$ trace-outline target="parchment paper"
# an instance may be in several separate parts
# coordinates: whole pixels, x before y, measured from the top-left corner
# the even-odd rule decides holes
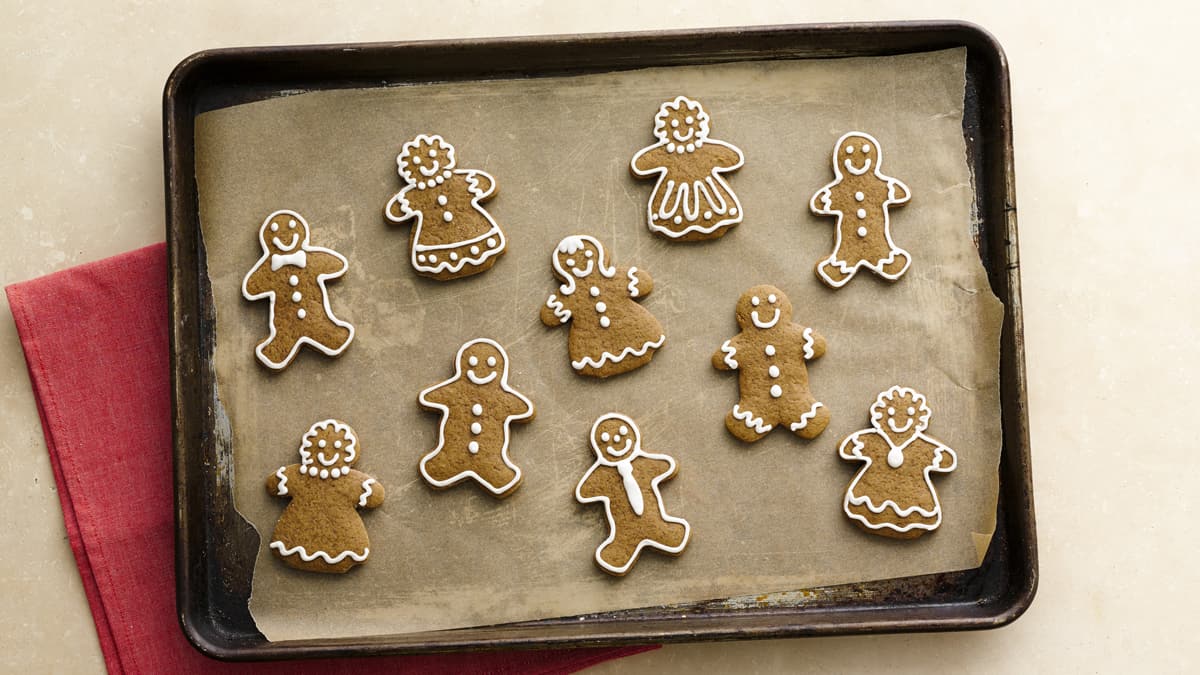
[[[253,584],[252,613],[270,640],[410,632],[578,614],[977,567],[994,529],[999,451],[998,342],[1003,308],[990,291],[970,237],[972,190],[961,129],[965,51],[952,51],[878,58],[735,63],[582,76],[314,92],[208,112],[197,118],[197,165],[201,218],[218,320],[216,358],[219,394],[230,423],[235,460],[236,506],[263,536]],[[300,437],[312,422],[334,415],[352,424],[362,442],[362,468],[389,489],[382,509],[364,515],[371,538],[371,561],[343,577],[298,573],[272,559],[266,544],[286,501],[266,494],[262,480],[278,466],[297,461]],[[438,418],[418,409],[417,391],[450,375],[456,347],[479,335],[504,343],[511,355],[511,382],[538,405],[537,420],[515,430],[511,454],[526,472],[523,486],[501,502],[470,485],[435,492],[418,477],[417,462],[434,444]],[[840,461],[835,450],[845,435],[868,426],[868,407],[891,384],[911,385],[927,395],[934,412],[928,432],[958,450],[959,469],[935,480],[945,513],[941,530],[912,542],[899,542],[861,533],[841,511],[843,492],[859,465]],[[732,309],[741,290],[764,281],[782,287],[796,306],[796,320],[825,334],[830,351],[810,367],[813,391],[833,412],[829,430],[811,443],[781,431],[745,446],[725,431],[722,418],[738,397],[736,376],[711,368],[710,354],[737,331]],[[500,194],[487,206],[509,236],[509,252],[490,272],[446,284],[417,278],[407,261],[408,228],[386,224],[383,205],[400,186],[393,161],[401,143],[420,132],[443,134],[457,148],[459,167],[485,169],[497,178]],[[548,264],[555,243],[570,233],[593,233],[607,244],[616,265],[637,265],[655,276],[655,292],[644,303],[666,326],[667,343],[649,366],[605,382],[578,377],[568,367],[565,329],[546,329],[538,320],[539,307],[556,285]],[[746,165],[730,179],[746,211],[746,221],[717,243],[682,245],[655,238],[643,223],[651,183],[630,178],[629,157],[652,140],[652,119],[660,103],[681,93],[701,100],[712,117],[711,136],[742,147]],[[281,374],[258,365],[252,348],[267,332],[267,304],[243,301],[239,281],[260,255],[256,232],[267,213],[282,208],[297,209],[312,225],[313,242],[347,255],[351,271],[331,288],[334,312],[357,325],[355,343],[337,360],[306,350]],[[586,438],[594,418],[613,409],[630,414],[640,423],[645,449],[674,455],[681,472],[663,487],[668,510],[691,521],[694,537],[679,559],[646,552],[627,578],[612,579],[595,568],[592,551],[606,535],[602,509],[576,504],[572,490],[594,458]],[[814,263],[831,251],[833,221],[808,213],[809,195],[831,180],[830,153],[837,137],[851,128],[872,132],[884,145],[884,172],[907,182],[915,198],[893,214],[894,236],[916,261],[899,284],[886,284],[866,271],[841,291],[829,291],[813,274]]]

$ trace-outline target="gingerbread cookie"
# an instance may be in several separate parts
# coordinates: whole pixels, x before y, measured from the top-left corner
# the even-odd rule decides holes
[[[615,412],[598,417],[591,430],[590,442],[597,459],[576,487],[576,498],[580,503],[603,502],[610,533],[595,551],[595,562],[606,572],[618,576],[626,574],[637,559],[642,549],[647,546],[675,556],[684,550],[690,535],[690,524],[685,519],[667,515],[659,485],[676,474],[675,459],[667,455],[650,453],[641,448],[639,427],[628,417]]]
[[[277,522],[269,546],[275,556],[293,568],[314,572],[342,573],[367,560],[370,552],[367,533],[357,509],[379,507],[384,500],[384,489],[374,478],[353,468],[361,454],[356,435],[348,425],[337,420],[328,419],[313,424],[304,435],[299,451],[302,462],[279,468],[267,478],[266,487],[269,494],[289,498],[290,502]]]
[[[726,142],[709,138],[709,116],[698,101],[680,96],[662,104],[654,119],[654,134],[658,142],[639,151],[631,160],[631,171],[637,178],[659,177],[647,205],[647,224],[651,231],[673,240],[690,241],[719,238],[743,220],[743,213],[737,197],[722,175],[740,168],[745,160],[740,149]]]
[[[507,455],[511,422],[530,422],[535,414],[534,403],[508,384],[509,358],[504,349],[492,339],[480,338],[466,343],[457,351],[454,376],[420,392],[419,401],[423,407],[442,413],[437,447],[420,460],[420,473],[429,484],[437,488],[445,488],[471,477],[496,497],[506,497],[518,487],[522,477],[521,471]]]
[[[481,204],[494,196],[497,182],[490,174],[477,170],[456,169],[455,149],[440,136],[422,134],[404,144],[397,158],[398,172],[407,185],[389,201],[385,209],[386,218],[397,223],[416,218],[410,236],[410,260],[418,274],[443,281],[473,275],[490,269],[505,250],[505,236],[491,215]]]
[[[863,266],[890,281],[896,281],[908,268],[911,262],[910,254],[893,242],[890,230],[889,206],[907,203],[912,195],[905,183],[881,173],[882,150],[878,141],[870,134],[855,131],[844,134],[836,143],[833,158],[834,180],[812,196],[809,207],[815,214],[837,216],[834,252],[816,265],[816,274],[824,282],[834,288],[843,287]]]
[[[777,425],[784,424],[799,437],[812,439],[824,431],[830,420],[830,410],[811,395],[806,362],[821,357],[826,351],[825,339],[811,328],[792,323],[792,305],[782,291],[771,285],[757,285],[744,292],[737,302],[735,313],[741,332],[723,343],[712,357],[712,365],[719,370],[736,370],[739,374],[740,400],[726,416],[726,426],[730,433],[744,442],[758,441]]]
[[[650,362],[655,351],[663,345],[665,337],[661,324],[651,313],[636,302],[650,294],[653,289],[653,281],[647,272],[636,267],[616,268],[608,263],[606,250],[596,238],[585,235],[577,235],[562,239],[552,256],[552,264],[556,275],[563,281],[557,294],[552,294],[542,308],[540,315],[544,324],[553,327],[570,322],[568,347],[572,368],[579,374],[603,378],[631,371]]]
[[[310,245],[309,225],[297,212],[281,209],[269,215],[262,224],[259,235],[263,255],[243,279],[242,292],[247,300],[270,299],[271,315],[270,334],[254,351],[262,363],[273,369],[282,369],[290,363],[302,345],[309,345],[330,356],[337,356],[348,347],[354,336],[354,326],[335,317],[330,307],[326,281],[343,276],[349,266],[346,258],[333,250]]]
[[[925,396],[908,387],[894,386],[880,394],[871,408],[871,428],[853,433],[840,444],[839,455],[844,459],[866,463],[849,484],[844,501],[844,512],[865,531],[894,538],[911,539],[937,528],[941,522],[941,507],[930,477],[931,472],[951,472],[957,467],[957,457],[954,451],[939,441],[924,434],[931,414]]]

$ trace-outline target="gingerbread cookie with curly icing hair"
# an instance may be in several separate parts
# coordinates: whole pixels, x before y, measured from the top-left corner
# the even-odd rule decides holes
[[[343,276],[349,266],[346,258],[333,250],[311,245],[309,225],[297,212],[281,209],[269,215],[262,224],[259,235],[262,255],[242,281],[242,294],[248,300],[270,299],[270,334],[254,351],[261,362],[272,369],[281,370],[290,363],[303,345],[308,345],[330,356],[339,355],[348,347],[354,336],[354,326],[336,317],[331,310],[326,282]]]
[[[586,235],[576,235],[562,239],[552,255],[552,263],[556,276],[563,280],[558,293],[551,295],[540,311],[544,325],[554,327],[569,323],[568,348],[572,368],[578,374],[604,378],[631,371],[650,362],[656,350],[664,344],[665,334],[659,321],[637,302],[650,294],[653,289],[653,280],[647,272],[636,267],[618,268],[611,265],[604,247],[596,238]]]
[[[275,556],[291,567],[306,571],[326,573],[343,573],[366,561],[370,553],[368,535],[357,509],[376,509],[384,500],[384,488],[374,478],[353,468],[360,458],[361,452],[355,432],[346,424],[332,418],[314,423],[304,435],[299,451],[301,462],[279,468],[267,478],[266,489],[271,495],[290,498],[290,502],[277,522],[269,546]]]
[[[826,352],[826,341],[814,329],[791,322],[793,309],[787,296],[775,286],[759,285],[746,290],[737,302],[735,313],[741,332],[723,343],[711,358],[712,364],[717,370],[736,370],[739,375],[740,400],[726,416],[726,426],[731,434],[745,442],[757,441],[778,425],[784,425],[801,438],[812,439],[824,431],[831,418],[828,408],[812,396],[806,362],[820,357]]]
[[[833,254],[817,263],[816,275],[832,288],[840,288],[850,281],[861,267],[869,269],[889,281],[897,281],[911,265],[911,255],[895,244],[890,231],[890,207],[908,202],[912,195],[903,182],[882,173],[882,147],[874,137],[864,132],[853,131],[845,134],[836,143],[833,158],[834,180],[814,194],[810,201],[810,208],[815,214],[836,216],[835,243]]]
[[[676,241],[692,241],[719,238],[744,219],[740,202],[723,175],[741,167],[744,162],[743,151],[727,142],[709,138],[710,117],[699,102],[680,95],[672,101],[664,102],[655,117],[653,133],[658,142],[639,151],[631,161],[631,172],[638,178],[658,177],[647,206],[647,225],[652,232]]]
[[[958,464],[955,451],[924,433],[932,413],[925,396],[910,388],[894,386],[879,394],[871,409],[871,428],[852,433],[840,444],[839,453],[842,459],[866,463],[848,485],[843,504],[845,513],[866,532],[894,538],[911,539],[938,528],[942,519],[941,505],[931,480],[931,472],[952,472]]]
[[[590,442],[597,459],[576,487],[576,499],[583,504],[598,502],[604,505],[609,530],[607,538],[596,548],[595,561],[605,572],[619,576],[626,574],[637,560],[641,552],[646,546],[677,557],[686,547],[690,534],[690,524],[682,518],[667,515],[659,485],[676,474],[676,461],[668,455],[647,452],[641,446],[639,428],[629,417],[614,412],[599,417],[592,426]]]
[[[429,484],[437,488],[446,488],[469,478],[474,480],[496,497],[506,497],[518,487],[522,477],[521,469],[508,457],[510,426],[513,422],[529,423],[536,413],[533,403],[509,384],[509,356],[498,343],[490,339],[480,338],[466,343],[457,351],[454,376],[420,392],[419,401],[423,407],[442,413],[437,447],[420,460],[420,473]]]
[[[449,280],[481,273],[491,268],[506,248],[505,236],[491,215],[481,204],[496,195],[496,181],[490,174],[477,170],[456,169],[455,148],[438,135],[422,134],[404,144],[397,160],[399,175],[407,185],[388,202],[385,210],[386,218],[397,223],[415,219],[410,235],[410,261],[418,274],[439,280]]]

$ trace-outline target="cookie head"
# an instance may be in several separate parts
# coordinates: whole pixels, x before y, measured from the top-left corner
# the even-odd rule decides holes
[[[356,435],[349,425],[330,419],[313,424],[305,434],[300,448],[301,470],[311,476],[323,479],[336,478],[349,473],[352,466],[357,462],[359,454]]]
[[[414,184],[435,181],[440,184],[448,176],[447,172],[455,167],[456,163],[454,148],[439,135],[426,135],[422,134],[404,144],[397,160],[399,174],[408,182]]]
[[[594,450],[601,461],[607,463],[615,463],[628,458],[632,453],[640,448],[640,437],[638,428],[631,419],[623,415],[615,413],[610,413],[597,419],[593,426],[591,434],[591,443]]]
[[[876,429],[890,438],[893,444],[898,445],[927,428],[931,412],[923,395],[907,387],[894,386],[881,393],[871,408],[871,423]]]
[[[468,342],[460,348],[457,359],[457,367],[460,375],[465,377],[472,383],[476,385],[486,385],[496,381],[503,381],[507,379],[507,363],[504,352],[493,340],[482,338]]]
[[[881,151],[878,141],[869,134],[862,132],[849,132],[840,138],[834,154],[834,170],[840,174],[843,169],[853,175],[862,175],[874,168],[878,168],[881,161]]]
[[[692,143],[702,142],[707,138],[709,131],[709,117],[699,102],[680,95],[672,101],[663,104],[655,118],[654,134],[659,140],[682,146]]]
[[[281,210],[273,213],[266,218],[260,230],[260,239],[264,247],[271,253],[288,254],[296,251],[308,244],[309,232],[307,223],[298,213],[288,210]]]
[[[782,291],[772,285],[757,285],[745,291],[739,299],[736,308],[736,315],[739,326],[743,331],[754,330],[767,330],[782,324],[790,323],[792,315],[792,305]]]
[[[558,275],[569,282],[578,279],[586,278],[598,270],[611,277],[612,269],[606,266],[605,252],[601,243],[593,237],[585,235],[575,235],[563,239],[556,248],[553,259],[553,266]]]

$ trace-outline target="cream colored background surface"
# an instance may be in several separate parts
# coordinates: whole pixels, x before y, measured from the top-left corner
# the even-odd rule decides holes
[[[1197,437],[1180,423],[1195,416],[1192,386],[1200,369],[1192,338],[1200,332],[1199,230],[1188,197],[1196,192],[1200,93],[1189,86],[1197,11],[1188,3],[1066,3],[1020,9],[1004,3],[853,1],[816,7],[792,2],[655,4],[616,1],[592,4],[510,2],[503,11],[468,2],[372,3],[336,8],[327,3],[30,3],[6,0],[0,13],[0,283],[22,280],[163,239],[160,107],[161,88],[172,66],[192,51],[221,46],[579,32],[842,20],[966,18],[988,27],[1005,46],[1011,65],[1034,463],[1041,559],[1041,588],[1030,612],[1009,628],[983,633],[872,637],[676,646],[600,667],[598,671],[870,671],[1080,672],[1183,671],[1200,656],[1200,586],[1195,578]],[[0,503],[11,524],[0,532],[0,671],[85,672],[102,670],[98,646],[66,537],[23,360],[10,319],[0,320]]]

